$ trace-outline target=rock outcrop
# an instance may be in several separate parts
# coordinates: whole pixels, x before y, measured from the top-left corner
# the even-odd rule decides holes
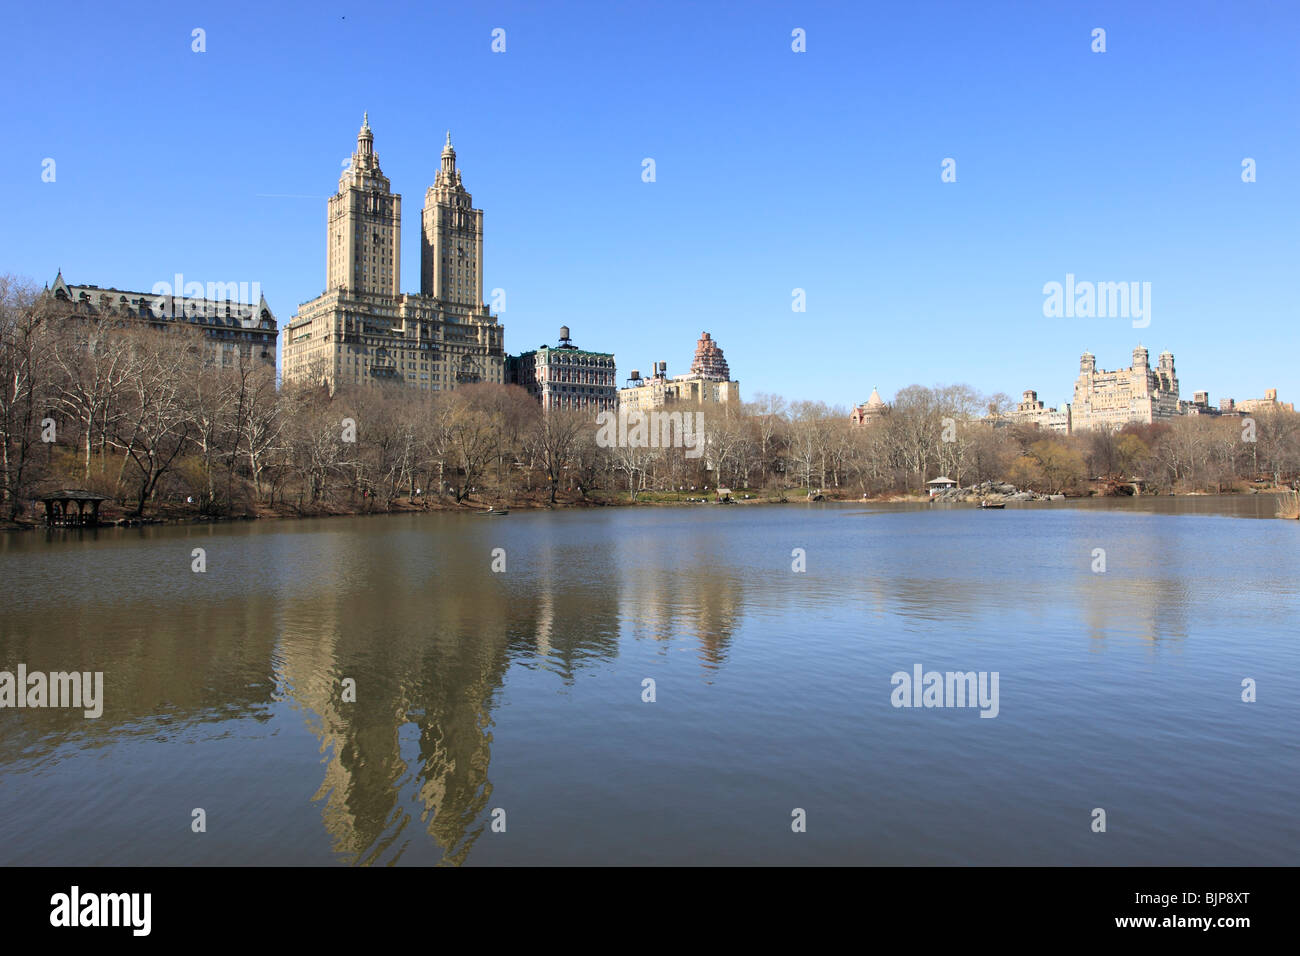
[[[942,503],[979,502],[987,500],[991,503],[1000,503],[1010,501],[1031,501],[1064,500],[1064,494],[1044,494],[1027,490],[1021,490],[1009,484],[997,482],[985,482],[962,488],[948,489],[937,494],[930,500]]]

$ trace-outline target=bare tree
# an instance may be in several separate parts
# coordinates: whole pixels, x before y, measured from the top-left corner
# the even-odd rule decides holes
[[[931,390],[919,385],[913,385],[900,390],[895,397],[887,423],[889,438],[900,460],[911,474],[914,488],[920,490],[924,484],[927,466],[935,455],[942,431],[942,422],[937,398]]]
[[[275,387],[275,374],[273,368],[264,367],[240,368],[241,415],[237,442],[242,444],[242,454],[247,459],[249,477],[253,484],[255,493],[260,498],[263,492],[262,477],[269,457],[279,444],[284,428],[283,405]],[[240,451],[237,443],[236,455]]]
[[[457,503],[468,497],[481,481],[487,465],[495,458],[500,426],[498,418],[499,405],[495,392],[504,386],[489,384],[472,384],[457,388],[448,395],[450,406],[447,425],[450,460],[454,467],[447,469],[446,481]]]
[[[200,348],[198,330],[179,328],[167,334],[145,329],[121,333],[130,361],[130,374],[125,378],[123,412],[112,440],[115,445],[126,452],[126,459],[135,467],[136,506],[132,515],[142,517],[147,502],[151,500],[161,479],[170,469],[193,433],[192,421],[184,402],[185,380],[198,374]]]
[[[545,473],[549,486],[549,502],[555,505],[560,481],[571,463],[577,446],[584,433],[589,431],[594,434],[596,427],[593,416],[589,416],[581,411],[553,408],[538,416],[524,438],[524,446]]]
[[[38,432],[38,419],[47,404],[50,378],[49,359],[49,342],[45,310],[34,285],[4,274],[0,279],[0,500],[11,521],[19,516],[32,478],[33,451]]]
[[[101,475],[106,468],[108,448],[125,412],[123,405],[127,400],[136,366],[130,353],[126,324],[117,316],[60,316],[58,331],[54,334],[52,356],[55,372],[52,382],[55,403],[69,419],[76,423],[81,434],[85,479],[90,480],[94,449],[99,448]]]
[[[184,390],[183,399],[189,412],[192,438],[198,449],[205,486],[200,509],[205,512],[215,510],[217,496],[216,473],[219,460],[228,457],[234,458],[228,451],[233,448],[237,427],[239,393],[237,380],[225,370],[218,367],[205,367],[197,370],[192,377],[182,382]]]

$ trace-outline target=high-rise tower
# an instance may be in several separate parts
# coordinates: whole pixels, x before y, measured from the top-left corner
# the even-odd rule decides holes
[[[483,211],[473,208],[471,195],[463,186],[460,171],[456,169],[456,155],[449,132],[441,156],[441,164],[433,183],[426,192],[422,215],[421,266],[421,294],[435,298],[453,311],[478,310],[483,306]]]
[[[366,113],[357,138],[357,144],[348,166],[340,176],[338,193],[329,199],[327,241],[327,288],[397,296],[400,292],[400,240],[401,196],[391,192],[389,179],[382,174]]]
[[[712,381],[728,381],[730,377],[729,367],[724,357],[722,350],[712,338],[708,332],[703,332],[697,344],[696,351],[690,373]]]
[[[481,382],[504,382],[504,330],[482,300],[482,212],[474,209],[455,168],[455,152],[448,141],[442,153],[442,165],[425,201],[421,294],[407,294],[400,291],[400,234],[401,201],[380,168],[367,115],[358,134],[356,149],[339,180],[339,191],[328,202],[327,287],[323,294],[301,305],[282,333],[282,381],[329,386],[397,385],[432,393]]]

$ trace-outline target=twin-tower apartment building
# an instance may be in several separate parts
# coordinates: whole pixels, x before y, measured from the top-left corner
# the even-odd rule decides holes
[[[483,214],[464,187],[449,133],[433,184],[426,192],[421,218],[420,293],[401,292],[401,194],[391,192],[390,181],[382,172],[366,114],[350,162],[340,176],[338,192],[328,200],[326,291],[301,307],[282,332],[283,381],[306,381],[326,386],[398,383],[423,391],[440,391],[475,382],[504,383],[504,331],[483,301]]]

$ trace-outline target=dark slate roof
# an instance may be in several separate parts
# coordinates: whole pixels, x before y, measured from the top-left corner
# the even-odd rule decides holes
[[[112,499],[108,496],[102,495],[89,491],[88,490],[63,490],[45,493],[41,497],[41,501],[70,500],[95,501],[106,501]]]

